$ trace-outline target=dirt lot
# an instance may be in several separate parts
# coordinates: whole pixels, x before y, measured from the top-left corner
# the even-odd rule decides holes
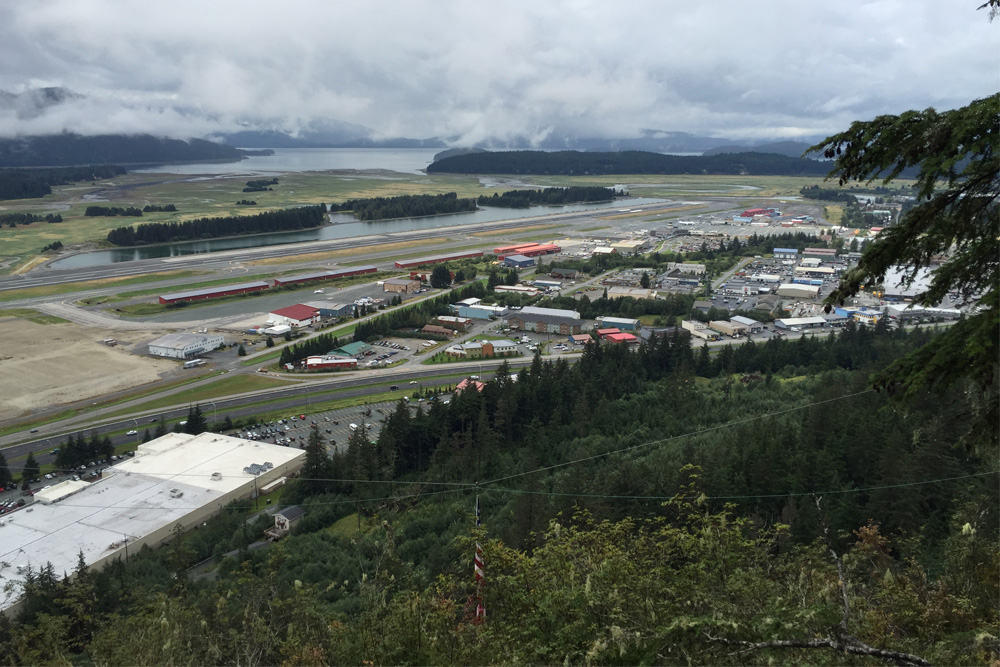
[[[71,323],[51,324],[36,324],[25,319],[6,317],[0,319],[0,328],[12,334],[0,354],[0,421],[26,415],[39,408],[78,401],[158,380],[162,374],[177,368],[177,363],[130,354],[125,344],[110,348],[101,342],[106,338],[116,337],[121,341],[121,333],[86,327]]]

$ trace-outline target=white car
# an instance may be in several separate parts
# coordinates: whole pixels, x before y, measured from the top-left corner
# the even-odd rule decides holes
[[[137,430],[129,430],[126,435],[130,436],[137,435]]]

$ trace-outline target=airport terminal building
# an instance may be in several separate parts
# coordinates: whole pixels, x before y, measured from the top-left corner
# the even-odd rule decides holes
[[[171,433],[139,446],[135,456],[108,468],[94,483],[67,480],[38,491],[35,502],[0,519],[0,612],[10,613],[16,610],[24,574],[31,568],[34,572],[50,563],[57,574],[74,572],[80,552],[90,568],[99,568],[146,545],[155,548],[168,540],[177,526],[185,530],[204,521],[231,502],[253,496],[257,490],[300,469],[305,457],[305,451],[211,433],[192,435]]]

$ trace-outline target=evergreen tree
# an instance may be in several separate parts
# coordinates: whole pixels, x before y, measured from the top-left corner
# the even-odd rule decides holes
[[[273,348],[275,345],[273,338],[269,336],[266,340],[266,344],[265,342],[267,348]]]
[[[248,354],[247,353],[243,344],[240,344],[238,348],[238,352],[237,353],[239,357],[244,357]]]
[[[184,427],[185,432],[192,435],[197,435],[204,432],[208,429],[207,421],[198,403],[196,405],[190,408],[187,418],[187,422]]]
[[[9,469],[7,461],[2,451],[0,451],[0,487],[6,488],[11,486],[14,480],[13,476]]]
[[[430,283],[432,287],[439,289],[447,288],[451,284],[452,280],[450,272],[446,265],[438,264],[431,273],[430,279]]]
[[[40,473],[40,467],[33,452],[29,452],[26,458],[21,474],[22,486],[27,485],[31,479],[34,479],[38,477]]]
[[[168,433],[168,428],[164,416],[161,416],[157,424],[154,435],[154,438],[160,438]]]
[[[318,427],[311,427],[305,449],[305,458],[300,476],[300,487],[305,495],[313,495],[323,493],[328,489],[332,471],[331,461],[326,449],[323,437]]]
[[[142,439],[142,443],[146,443],[152,440],[152,436],[148,428],[148,426],[144,431]]]

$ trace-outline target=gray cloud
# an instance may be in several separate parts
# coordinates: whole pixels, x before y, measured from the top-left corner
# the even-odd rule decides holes
[[[100,0],[44,0],[0,5],[0,89],[16,92],[44,85],[65,87],[83,95],[30,118],[0,108],[0,134],[143,132],[185,137],[256,127],[297,131],[328,120],[364,125],[377,137],[455,137],[458,144],[519,136],[539,139],[552,135],[631,137],[648,127],[736,138],[774,138],[825,134],[845,128],[852,120],[914,108],[952,108],[998,91],[1000,32],[973,3],[943,3],[938,0],[845,0],[836,4],[775,0],[760,4],[723,0],[702,3],[549,1],[490,4],[446,0],[346,3],[300,1],[279,5],[230,0],[129,4]]]

